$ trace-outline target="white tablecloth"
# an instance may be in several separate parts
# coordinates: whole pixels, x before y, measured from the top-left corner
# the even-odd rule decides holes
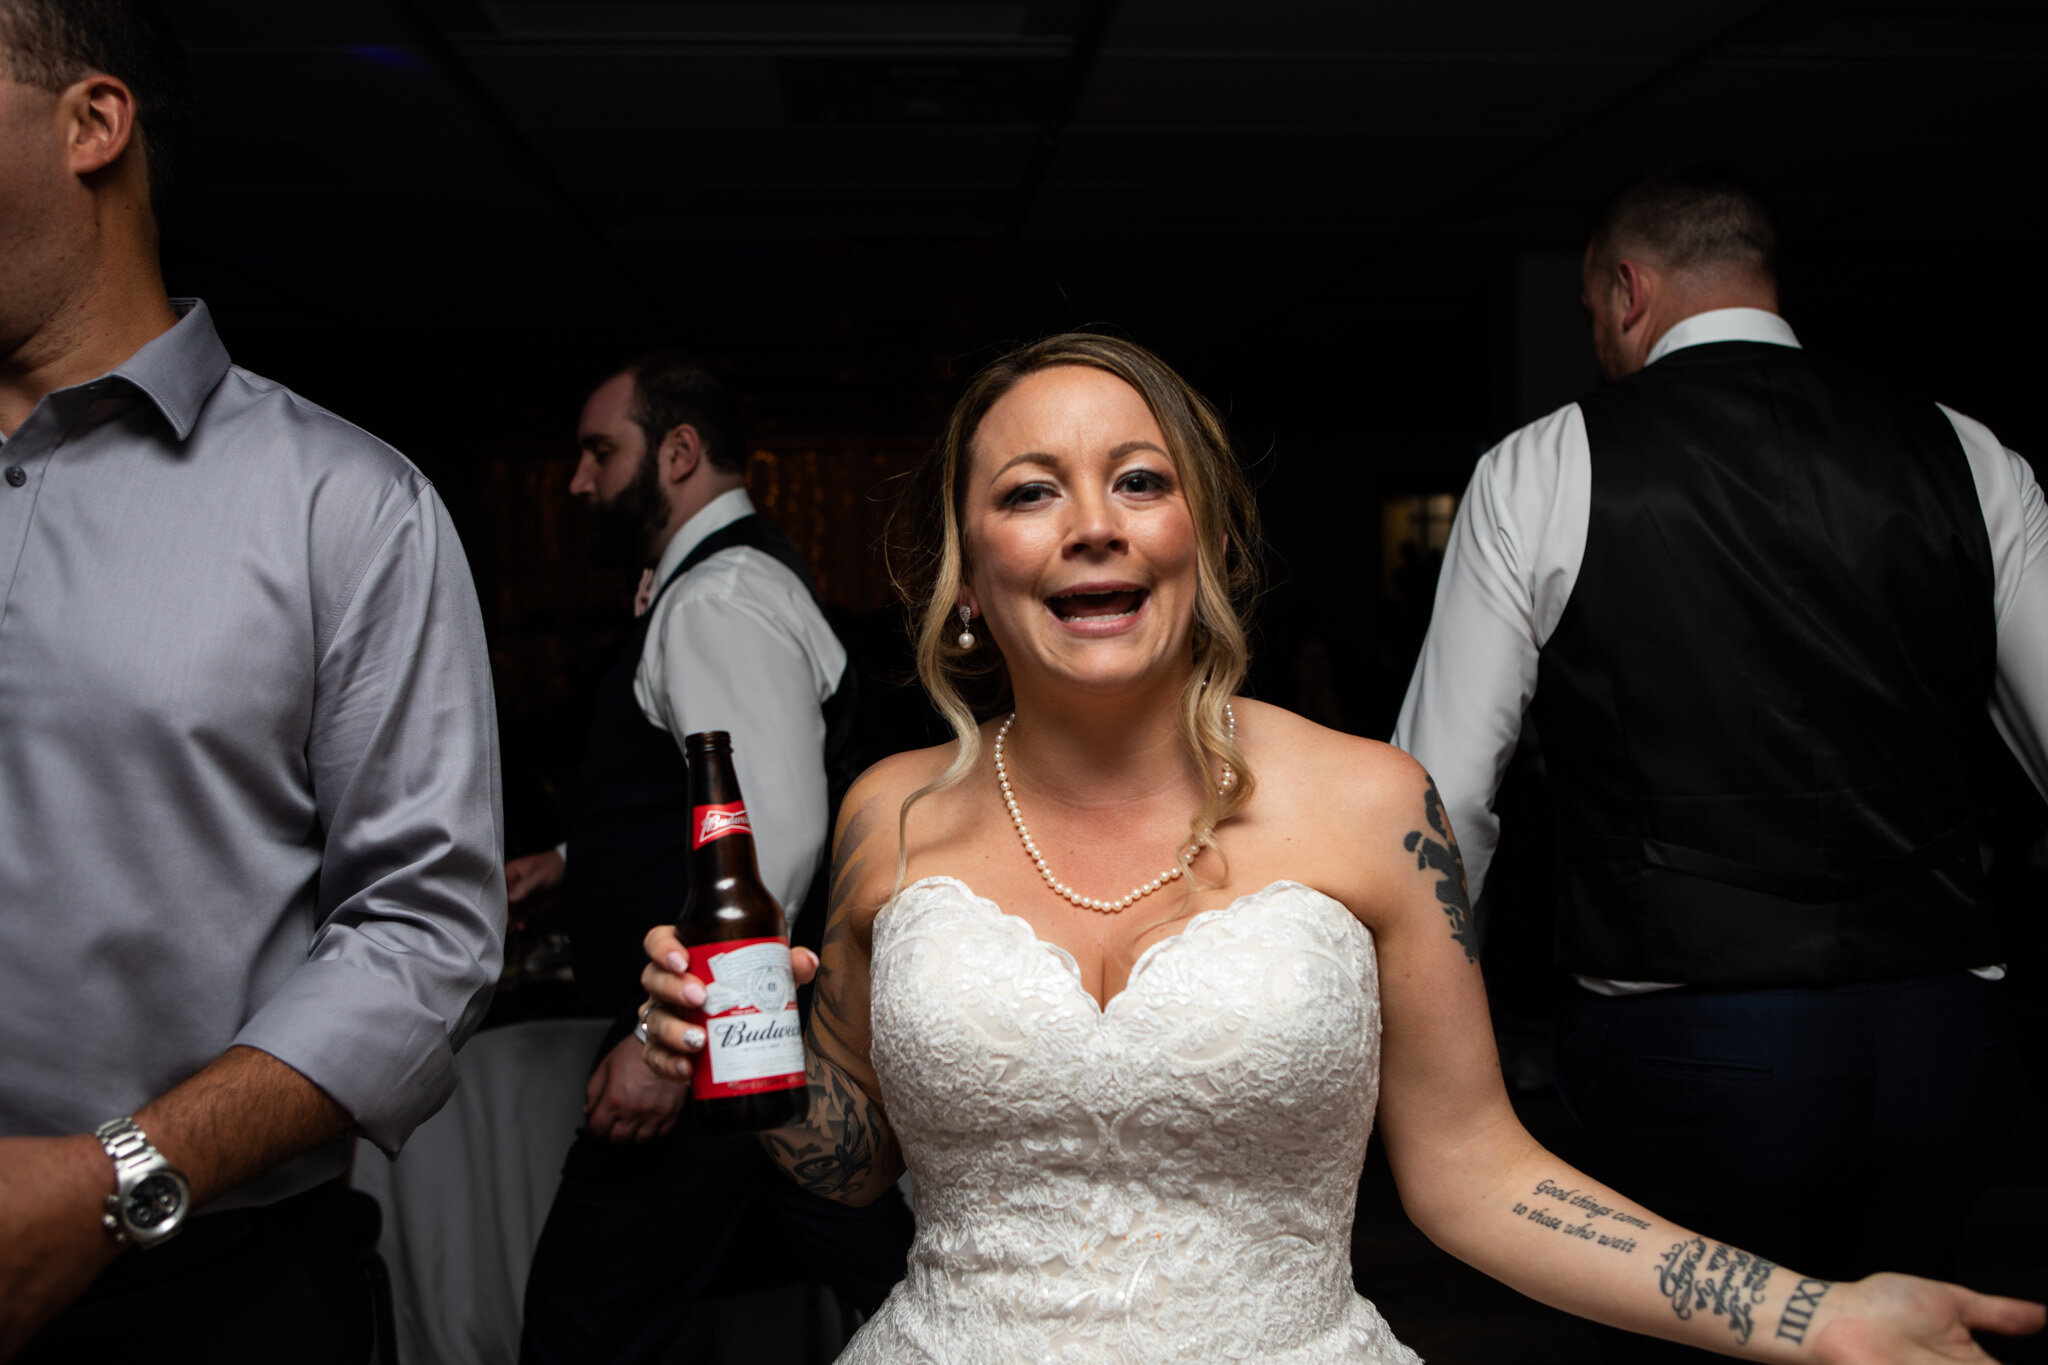
[[[584,1085],[592,1057],[608,1024],[602,1020],[548,1020],[507,1026],[479,1033],[457,1056],[460,1085],[446,1106],[413,1134],[397,1162],[389,1162],[369,1143],[358,1142],[353,1184],[377,1198],[385,1213],[379,1250],[391,1272],[401,1361],[406,1365],[516,1365],[523,1295],[531,1257],[555,1193],[563,1160],[581,1123]]]

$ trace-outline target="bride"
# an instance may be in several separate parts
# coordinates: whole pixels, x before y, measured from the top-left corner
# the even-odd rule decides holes
[[[1497,1064],[1456,844],[1428,775],[1403,753],[1234,695],[1245,670],[1254,509],[1215,411],[1148,351],[1109,337],[1069,334],[1024,347],[974,380],[907,496],[914,558],[902,580],[920,620],[919,673],[958,740],[876,764],[849,793],[838,826],[822,964],[796,951],[798,977],[820,973],[808,1044],[809,1120],[763,1138],[792,1179],[831,1198],[864,1203],[911,1171],[918,1228],[907,1277],[849,1345],[844,1361],[1414,1361],[1352,1284],[1348,1255],[1356,1185],[1375,1116],[1407,1213],[1436,1243],[1533,1298],[1628,1329],[1761,1360],[1986,1360],[1968,1330],[2034,1331],[2041,1308],[1899,1275],[1831,1285],[1676,1226],[1571,1169],[1531,1140],[1511,1111]],[[703,1034],[679,1015],[703,995],[668,928],[649,934],[648,1065],[684,1079]],[[998,700],[996,715],[977,727],[961,687]]]

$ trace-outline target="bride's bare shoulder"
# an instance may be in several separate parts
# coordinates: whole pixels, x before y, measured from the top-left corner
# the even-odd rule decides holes
[[[1389,744],[1328,729],[1280,708],[1250,702],[1239,705],[1240,733],[1256,778],[1252,818],[1263,835],[1292,845],[1330,880],[1325,888],[1355,908],[1382,900],[1386,880],[1413,865],[1406,846],[1409,834],[1426,829],[1443,843],[1451,842],[1429,775],[1413,758]]]
[[[926,748],[903,751],[879,760],[864,771],[849,790],[843,806],[845,813],[872,804],[885,804],[894,807],[916,790],[936,780],[945,772],[957,750],[956,743],[947,743]]]
[[[903,818],[905,801],[943,778],[960,752],[956,742],[905,751],[880,760],[865,771],[847,792],[834,836],[833,877],[834,900],[876,909],[895,886],[900,837],[908,835],[913,857],[923,845],[952,836],[968,805],[975,774],[971,771],[962,782],[932,792],[917,803],[907,823]]]
[[[951,742],[897,753],[872,764],[853,785],[842,807],[849,814],[870,808],[887,808],[892,824],[904,801],[921,790],[941,781],[960,753],[959,743]],[[934,791],[918,803],[916,823],[921,825],[940,818],[973,786],[974,770],[970,770],[963,781]],[[981,762],[986,766],[988,748],[993,736],[993,722],[981,726]]]
[[[1277,706],[1245,699],[1235,702],[1241,739],[1260,785],[1261,796],[1318,807],[1336,801],[1340,814],[1352,814],[1388,800],[1402,801],[1419,794],[1428,779],[1418,763],[1401,750],[1383,742],[1327,728]]]

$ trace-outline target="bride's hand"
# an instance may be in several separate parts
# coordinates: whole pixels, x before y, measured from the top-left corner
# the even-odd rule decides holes
[[[1937,1362],[1989,1362],[1995,1359],[1972,1338],[1972,1328],[2016,1337],[2040,1331],[2044,1324],[2044,1305],[2011,1298],[1980,1294],[1960,1286],[1898,1274],[1879,1274],[1834,1288],[1838,1298],[1816,1329],[1811,1343],[1816,1356],[1835,1365],[1875,1365],[1878,1361],[1933,1365]]]
[[[703,983],[688,971],[688,956],[672,926],[660,925],[649,931],[642,943],[650,962],[643,970],[642,981],[650,1002],[641,1015],[646,1035],[643,1056],[646,1065],[658,1075],[678,1081],[690,1080],[693,1056],[702,1049],[705,1039],[703,1028],[682,1018],[683,1011],[701,1008],[706,996]],[[806,948],[790,949],[792,972],[798,987],[808,983],[817,975],[818,957]]]

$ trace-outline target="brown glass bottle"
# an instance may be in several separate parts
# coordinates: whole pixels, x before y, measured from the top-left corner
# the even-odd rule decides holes
[[[692,857],[690,891],[676,929],[689,955],[691,972],[707,986],[706,1005],[686,1016],[706,1030],[706,1044],[695,1060],[692,1106],[698,1125],[715,1136],[771,1129],[803,1120],[809,1108],[804,1056],[783,911],[760,880],[752,833],[733,766],[729,734],[715,731],[688,735],[683,746],[689,769]]]

